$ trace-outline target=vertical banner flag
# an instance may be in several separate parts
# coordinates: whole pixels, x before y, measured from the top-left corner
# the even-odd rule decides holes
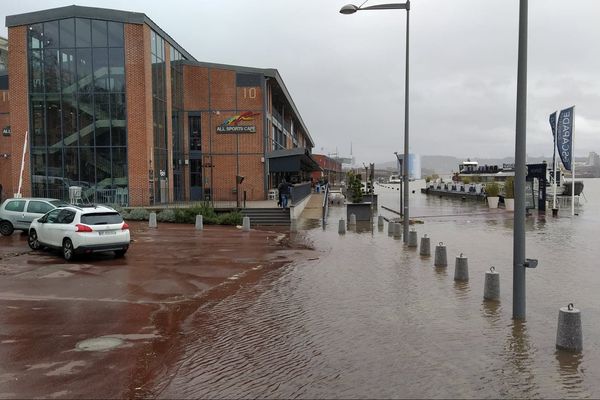
[[[560,111],[556,135],[557,135],[557,148],[563,164],[566,170],[571,171],[572,167],[571,163],[572,159],[572,148],[574,113],[574,106]]]
[[[550,123],[553,136],[553,158],[552,162],[553,168],[552,177],[551,181],[554,182],[556,179],[556,150],[557,145],[556,130],[556,117],[557,112],[556,111],[549,115],[549,123]]]
[[[551,126],[553,136],[555,139],[556,131],[556,111],[549,115],[549,122]]]

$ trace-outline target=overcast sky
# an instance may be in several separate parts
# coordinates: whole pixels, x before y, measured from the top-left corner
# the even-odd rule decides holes
[[[278,69],[315,142],[314,153],[349,155],[351,146],[358,163],[392,161],[394,151],[403,152],[405,47],[406,14],[404,10],[364,11],[351,15],[339,15],[339,10],[348,0],[174,0],[165,1],[130,0],[77,0],[77,5],[119,9],[144,13],[200,61]],[[423,155],[450,155],[460,157],[514,157],[519,0],[412,0],[410,16],[410,151]],[[530,156],[552,155],[552,138],[547,116],[554,110],[576,105],[575,134],[575,155],[584,156],[590,151],[600,151],[600,0],[529,0],[529,18],[527,152]],[[0,12],[4,22],[4,16],[69,5],[74,2],[21,0],[3,3]],[[366,6],[387,2],[369,0]],[[3,25],[0,36],[7,36],[7,29]]]

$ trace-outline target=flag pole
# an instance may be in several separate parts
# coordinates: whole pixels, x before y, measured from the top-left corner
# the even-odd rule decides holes
[[[572,216],[576,215],[575,214],[574,212],[575,186],[575,167],[574,144],[574,139],[575,117],[575,106],[573,106],[572,122],[571,143],[571,158],[572,180],[572,187],[571,191],[572,193],[571,206]]]
[[[553,127],[553,134],[554,132],[553,139],[554,146],[553,155],[553,210],[556,210],[557,207],[556,202],[557,191],[556,178],[556,169],[557,165],[556,161],[557,139],[557,126],[558,120],[556,120]],[[558,109],[554,114],[558,115]]]
[[[22,196],[21,192],[23,179],[24,166],[27,147],[28,135],[28,131],[26,131],[24,140],[22,158],[20,171],[18,188],[17,195],[16,197],[21,198]]]

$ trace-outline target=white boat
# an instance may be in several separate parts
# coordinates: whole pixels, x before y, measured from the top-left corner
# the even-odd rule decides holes
[[[401,175],[393,174],[389,177],[388,182],[390,184],[400,184],[402,181],[402,177]]]

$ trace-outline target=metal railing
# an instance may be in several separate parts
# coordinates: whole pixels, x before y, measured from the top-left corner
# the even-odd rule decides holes
[[[328,199],[329,193],[329,185],[327,184],[325,185],[324,186],[324,195],[322,213],[322,219],[323,227],[325,227],[328,214],[329,203]]]
[[[290,194],[291,204],[293,205],[297,204],[307,197],[312,193],[312,187],[311,182],[304,182],[297,184],[293,185],[290,189]]]

